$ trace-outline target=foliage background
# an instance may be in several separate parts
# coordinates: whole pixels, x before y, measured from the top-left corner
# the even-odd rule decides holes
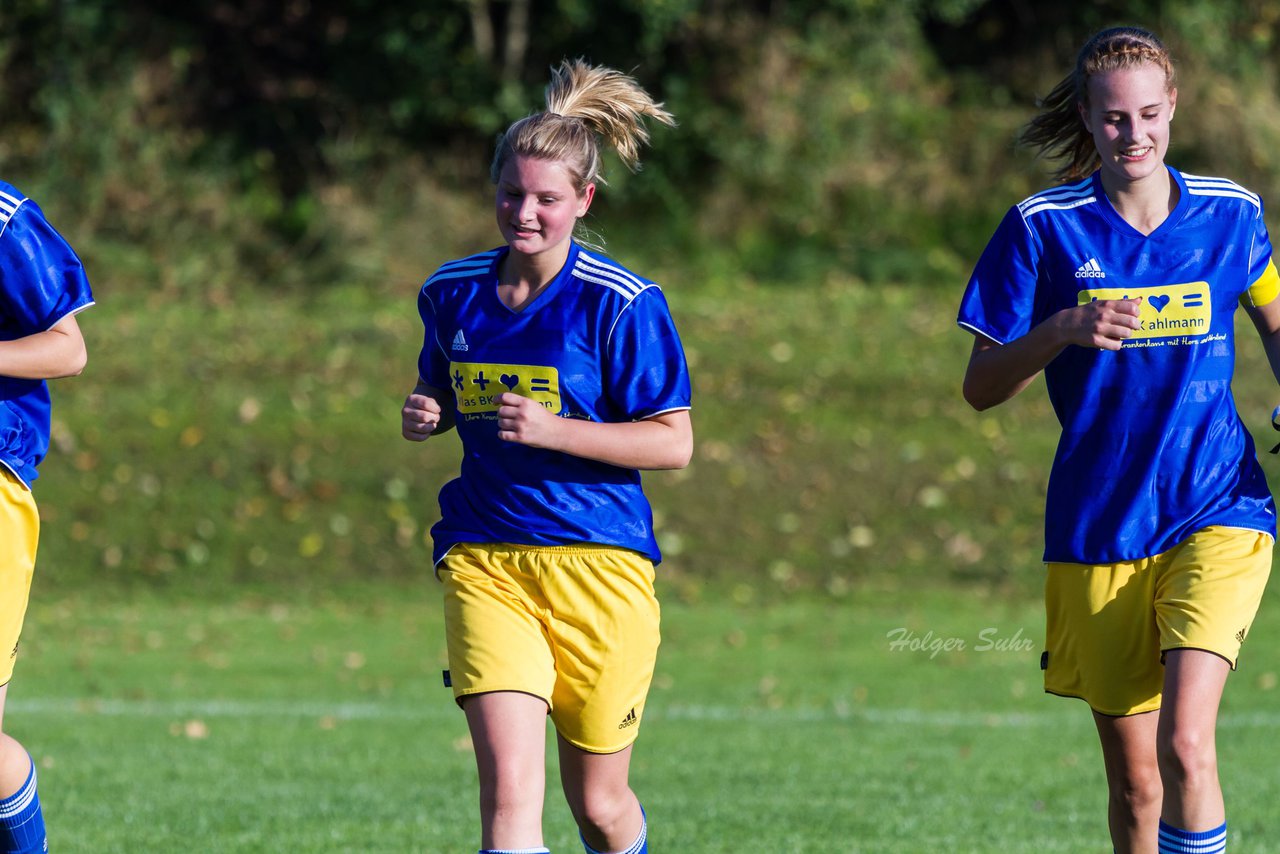
[[[423,577],[438,485],[457,468],[452,438],[418,449],[398,440],[398,410],[418,346],[413,293],[439,262],[495,244],[486,171],[495,132],[538,106],[548,66],[569,55],[631,70],[679,116],[678,131],[659,130],[639,176],[615,166],[592,214],[615,256],[665,283],[695,365],[699,451],[688,472],[649,477],[675,589],[696,599],[703,578],[725,578],[743,600],[808,588],[835,594],[929,578],[1033,590],[1037,577],[1041,497],[1053,441],[1053,421],[1038,393],[982,417],[967,411],[957,392],[968,340],[952,326],[955,299],[971,265],[1005,208],[1047,182],[1047,168],[1013,143],[1018,129],[1096,27],[1141,22],[1166,37],[1182,75],[1171,161],[1188,171],[1228,175],[1273,199],[1280,189],[1275,33],[1280,4],[1266,0],[1038,4],[1024,0],[595,0],[195,0],[10,0],[0,8],[0,174],[35,198],[83,255],[101,305],[83,319],[92,354],[86,375],[56,388],[56,444],[38,488],[45,528],[42,584],[70,587],[101,583],[209,593],[249,582],[309,585]],[[1265,369],[1246,361],[1259,410],[1271,392]]]

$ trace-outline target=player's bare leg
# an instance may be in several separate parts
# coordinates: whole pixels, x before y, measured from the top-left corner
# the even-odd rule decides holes
[[[1164,782],[1163,819],[1168,824],[1187,831],[1200,831],[1216,828],[1225,821],[1225,808],[1217,770],[1215,732],[1219,705],[1230,669],[1229,663],[1219,656],[1202,650],[1182,649],[1169,651],[1165,657],[1165,677],[1161,716],[1156,741],[1161,775]]]
[[[568,804],[587,844],[598,851],[609,852],[626,850],[636,842],[644,825],[640,805],[628,782],[632,745],[611,754],[597,754],[584,751],[560,738],[558,742],[562,785]]]
[[[36,784],[36,774],[33,761],[21,744],[9,736],[0,732],[0,851],[9,854],[35,854],[47,851],[47,835]],[[3,723],[3,715],[8,685],[0,686],[0,727]]]
[[[545,742],[547,706],[543,699],[520,692],[502,691],[469,696],[462,701],[474,747],[479,772],[482,847],[486,849],[523,849],[543,846],[541,819],[545,790]]]
[[[1108,819],[1112,841],[1117,854],[1155,854],[1158,827],[1161,811],[1162,785],[1156,749],[1156,734],[1161,712],[1155,711],[1128,716],[1109,716],[1094,712],[1094,718],[1101,743],[1109,790]]]
[[[3,732],[3,718],[5,702],[7,698],[8,684],[0,687],[0,800],[15,794],[26,782],[31,765],[27,751],[15,740]]]

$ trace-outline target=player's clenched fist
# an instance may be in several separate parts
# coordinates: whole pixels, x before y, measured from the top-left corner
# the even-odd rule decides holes
[[[402,411],[402,434],[405,439],[412,441],[424,441],[437,430],[442,418],[442,409],[439,403],[431,397],[414,392],[406,398]]]
[[[510,392],[506,392],[498,396],[498,437],[504,440],[540,448],[552,448],[560,419],[536,401]]]
[[[1123,342],[1142,326],[1139,316],[1141,298],[1116,300],[1097,300],[1061,312],[1058,317],[1060,331],[1066,336],[1068,342],[1081,346],[1109,350],[1120,350]]]

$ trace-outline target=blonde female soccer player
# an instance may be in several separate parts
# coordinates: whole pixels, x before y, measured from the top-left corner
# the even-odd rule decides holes
[[[632,169],[647,135],[644,116],[672,126],[674,120],[630,76],[577,61],[561,64],[547,89],[547,110],[514,123],[500,139],[491,170],[503,247],[444,264],[421,288],[418,307],[426,330],[417,385],[402,409],[403,436],[417,442],[456,425],[464,448],[461,475],[440,491],[441,520],[432,530],[438,577],[443,581],[450,679],[473,737],[479,773],[483,852],[542,852],[545,719],[549,713],[558,734],[562,784],[587,852],[647,852],[645,816],[627,781],[632,745],[640,728],[659,641],[659,610],[653,587],[653,568],[660,558],[638,470],[682,468],[691,457],[690,385],[683,351],[662,292],[655,284],[573,240],[575,226],[591,205],[600,177],[599,139],[606,139]]]
[[[1178,96],[1169,52],[1155,36],[1140,28],[1114,28],[1097,33],[1080,50],[1075,70],[1054,89],[1022,139],[1063,162],[1064,185],[1034,195],[1009,210],[976,266],[959,310],[959,323],[975,335],[963,394],[980,411],[1014,397],[1041,371],[1062,430],[1046,499],[1047,647],[1043,660],[1046,692],[1084,699],[1093,710],[1109,784],[1109,826],[1116,851],[1217,853],[1225,850],[1226,824],[1213,744],[1219,700],[1254,616],[1270,571],[1276,508],[1232,396],[1235,308],[1242,305],[1259,332],[1273,369],[1280,370],[1280,287],[1259,197],[1228,179],[1186,175],[1164,163]]]
[[[40,519],[29,487],[48,449],[50,432],[50,398],[45,380],[79,374],[86,363],[86,349],[75,315],[94,303],[80,260],[48,222],[36,204],[10,185],[0,181],[0,721],[14,669],[36,558]],[[37,792],[35,766],[24,748],[7,733],[0,733],[0,852],[42,852],[47,850],[45,826]]]

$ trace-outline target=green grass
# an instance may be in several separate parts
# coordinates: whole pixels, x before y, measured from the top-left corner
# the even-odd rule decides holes
[[[398,409],[413,376],[421,333],[414,304],[415,283],[372,289],[337,286],[271,297],[112,293],[100,287],[101,304],[82,318],[91,353],[87,374],[55,385],[55,443],[37,491],[46,528],[42,555],[50,583],[68,590],[104,579],[115,585],[226,592],[244,583],[285,583],[323,588],[358,571],[361,577],[412,579],[428,559],[425,533],[435,518],[437,490],[457,469],[460,450],[452,435],[416,447],[399,439]],[[692,596],[706,577],[742,581],[744,594],[764,598],[807,589],[844,595],[855,586],[910,577],[1017,585],[1038,559],[1040,497],[1054,437],[1046,403],[1038,392],[994,415],[975,416],[959,398],[967,336],[954,327],[952,297],[924,287],[874,288],[834,279],[825,286],[794,289],[745,283],[731,290],[672,281],[668,287],[693,366],[697,452],[688,470],[647,476],[671,576]]]
[[[92,357],[85,376],[55,385],[55,445],[36,488],[44,525],[35,599],[5,723],[38,757],[56,848],[67,851],[466,851],[476,843],[475,773],[462,719],[438,684],[443,652],[426,537],[440,484],[457,470],[459,448],[451,436],[416,447],[398,438],[398,408],[412,375],[420,335],[408,279],[374,286],[343,285],[265,295],[248,288],[142,293],[98,280],[99,306],[82,318]],[[1040,384],[992,413],[973,414],[958,394],[969,338],[953,326],[955,290],[925,285],[874,288],[835,276],[817,286],[687,281],[659,267],[694,367],[697,453],[689,470],[646,477],[668,559],[660,569],[667,634],[633,777],[653,817],[658,852],[839,851],[1108,851],[1096,740],[1083,705],[1039,694],[1041,512],[1056,428]],[[1235,851],[1263,851],[1278,788],[1272,744],[1280,608],[1268,602],[1226,699],[1220,743]],[[1242,326],[1237,392],[1249,425],[1264,428],[1276,390],[1251,331]],[[890,651],[890,630],[966,640],[966,651]],[[555,851],[576,851],[572,825],[552,783],[546,837]],[[987,627],[1003,638],[1033,637],[1036,649],[1018,654],[974,649]],[[402,266],[429,271],[428,259],[408,259]]]
[[[475,776],[462,718],[438,684],[443,652],[427,540],[439,486],[456,472],[460,452],[454,436],[414,446],[399,439],[398,409],[412,379],[421,334],[413,304],[418,281],[452,251],[411,244],[392,266],[371,255],[369,266],[395,270],[388,280],[265,293],[247,285],[172,280],[154,288],[94,276],[100,305],[81,317],[91,355],[85,376],[55,384],[55,444],[36,489],[44,526],[34,603],[5,723],[38,757],[56,848],[69,851],[466,851],[476,843]],[[833,273],[820,283],[687,282],[678,268],[637,263],[669,295],[694,368],[696,453],[689,470],[646,476],[667,558],[660,570],[667,635],[633,776],[653,816],[657,851],[1092,851],[1107,851],[1099,754],[1084,705],[1040,696],[1038,665],[1043,494],[1057,431],[1041,384],[991,413],[972,413],[958,392],[970,339],[953,325],[960,282],[874,287]],[[1220,743],[1235,851],[1262,851],[1279,786],[1272,750],[1280,609],[1268,602],[1226,699]],[[1252,332],[1242,324],[1237,393],[1249,426],[1265,429],[1276,388]],[[887,633],[897,628],[967,641],[963,652],[891,651]],[[554,793],[547,806],[547,840],[557,852],[576,850],[569,815]],[[976,651],[983,629],[1035,639],[1031,652]]]
[[[99,286],[100,305],[82,317],[91,360],[84,376],[55,384],[55,443],[36,490],[45,525],[41,562],[48,584],[65,591],[102,582],[118,587],[227,594],[248,583],[322,589],[351,578],[404,580],[417,577],[429,559],[427,531],[436,518],[438,487],[456,473],[461,450],[452,434],[415,446],[399,438],[399,407],[414,375],[421,333],[415,306],[416,282],[408,279],[372,287],[327,285],[310,292],[113,293],[108,283]],[[667,560],[664,570],[683,599],[695,601],[706,578],[736,583],[739,596],[763,601],[804,591],[847,597],[854,589],[962,582],[1035,595],[1042,538],[1043,497],[1057,430],[1041,383],[996,410],[977,415],[961,400],[960,385],[971,338],[953,324],[957,290],[925,285],[874,288],[835,276],[818,285],[682,282],[674,271],[650,270],[667,288],[693,366],[696,452],[689,469],[645,476]],[[1248,424],[1265,430],[1276,390],[1253,332],[1241,325],[1238,394]]]
[[[352,851],[437,852],[474,850],[476,841],[475,773],[463,719],[438,681],[443,653],[437,587],[426,580],[411,586],[380,585],[347,595],[182,603],[167,597],[72,596],[34,604],[5,724],[36,756],[55,849],[63,851]],[[668,596],[662,654],[633,768],[633,782],[651,814],[654,850],[691,854],[734,851],[979,852],[1107,852],[1100,756],[1084,704],[1041,694],[1038,667],[1043,622],[1038,605],[975,593],[925,591],[860,595],[841,602],[809,596],[749,607],[717,595],[692,606]],[[1280,606],[1273,597],[1265,607],[1225,698],[1219,744],[1235,852],[1265,852],[1280,783],[1273,772],[1276,674],[1280,669]],[[547,843],[557,852],[577,851],[572,824],[552,776],[545,816]],[[890,631],[964,640],[967,648],[936,653],[890,648]],[[977,649],[986,637],[1030,639],[1029,649]]]

